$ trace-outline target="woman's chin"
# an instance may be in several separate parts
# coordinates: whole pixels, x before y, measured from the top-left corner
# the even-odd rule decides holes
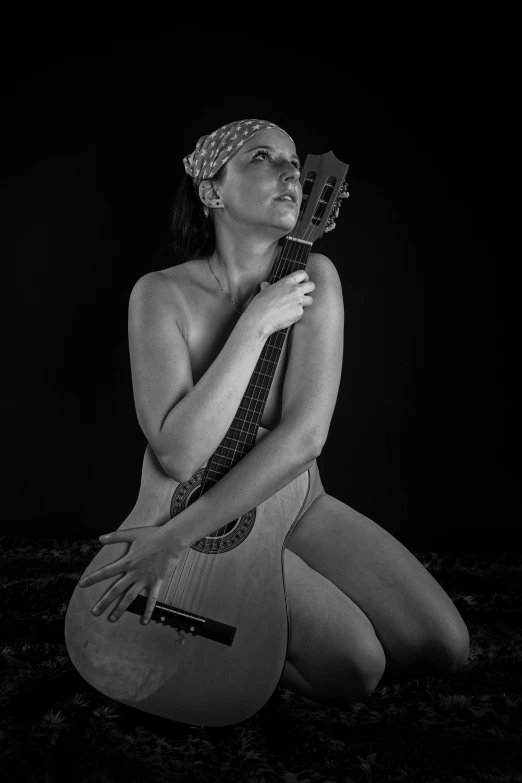
[[[287,234],[293,230],[297,222],[297,214],[288,212],[286,214],[275,217],[272,225],[281,231],[281,235]]]

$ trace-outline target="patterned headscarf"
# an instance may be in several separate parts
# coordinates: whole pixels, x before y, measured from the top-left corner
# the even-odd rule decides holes
[[[275,124],[267,121],[250,119],[233,122],[223,126],[209,135],[203,136],[198,140],[195,150],[183,159],[186,173],[192,177],[195,187],[203,180],[212,178],[222,165],[237,153],[240,148],[256,133],[261,130],[276,129],[285,133],[293,141],[287,132]]]

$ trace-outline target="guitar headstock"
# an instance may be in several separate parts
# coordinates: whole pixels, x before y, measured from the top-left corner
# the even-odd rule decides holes
[[[321,155],[308,155],[303,166],[300,177],[303,194],[298,220],[291,234],[296,237],[312,244],[316,239],[335,228],[335,220],[338,216],[342,200],[349,197],[348,189],[345,180],[349,166],[337,159],[332,151]]]

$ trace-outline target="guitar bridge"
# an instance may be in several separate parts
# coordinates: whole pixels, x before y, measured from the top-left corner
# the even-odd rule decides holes
[[[160,624],[174,628],[185,635],[202,636],[215,642],[231,646],[236,633],[235,627],[176,608],[157,601],[151,619]],[[138,595],[131,604],[127,607],[127,611],[140,615],[144,613],[147,600],[146,596]]]

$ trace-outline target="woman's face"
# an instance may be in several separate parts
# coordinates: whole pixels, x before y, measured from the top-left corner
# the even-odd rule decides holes
[[[280,237],[291,231],[297,222],[302,195],[299,173],[300,164],[295,149],[295,145],[285,133],[272,129],[258,132],[227,162],[225,180],[216,187],[224,207],[220,215],[224,222],[239,229],[242,225],[251,231],[255,228],[257,233]],[[280,200],[280,195],[285,191],[291,191],[295,200]]]

